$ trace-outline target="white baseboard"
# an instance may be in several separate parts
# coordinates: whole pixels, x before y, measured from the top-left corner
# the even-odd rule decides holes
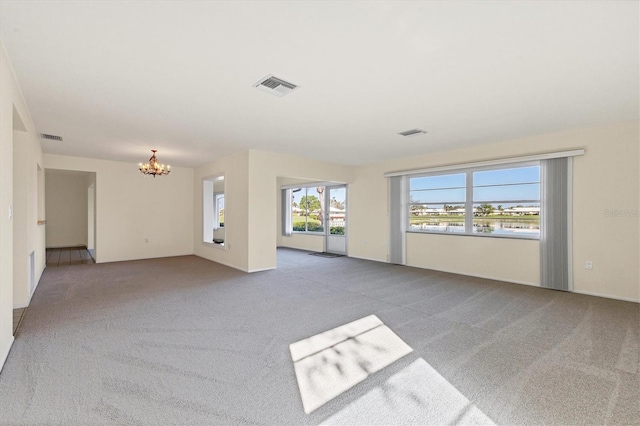
[[[405,265],[422,269],[428,269],[443,272],[479,278],[505,282],[542,288],[539,284],[535,283],[516,280],[506,280],[508,279],[479,275],[471,275],[462,273],[458,271],[453,271],[440,269],[426,268],[422,268],[417,266]],[[598,297],[631,302],[636,303],[640,303],[640,299],[614,296],[601,293],[576,290],[575,289],[568,292]],[[350,256],[352,257],[365,260],[388,263],[380,260],[356,256]]]
[[[514,280],[510,280],[502,278],[480,275],[474,275],[462,273],[459,271],[454,271],[442,269],[428,268],[412,265],[400,265],[403,266],[413,267],[415,268],[429,270],[454,274],[478,278],[511,283],[532,286],[537,287],[541,287],[536,283]],[[385,263],[390,263],[387,261],[357,256],[348,256],[354,258],[371,261]]]
[[[378,262],[385,263],[389,263],[388,261],[379,259],[370,258],[358,256],[348,255],[347,257],[364,260]]]
[[[253,269],[246,271],[249,273],[259,272],[263,271],[274,270],[277,268],[275,267],[269,267],[265,268],[261,268]]]
[[[218,263],[225,266],[238,270],[242,272],[249,273],[246,269],[238,267],[238,266],[225,262],[221,260],[213,260],[203,256],[197,254],[193,254],[193,255],[201,258],[211,262]]]
[[[38,287],[42,277],[44,270],[43,268],[43,270],[40,274],[40,276],[37,281],[35,286],[29,295],[29,300],[25,303],[15,304],[13,305],[13,309],[20,309],[29,307],[34,294]]]
[[[13,309],[19,309],[26,308],[29,306],[34,293],[35,293],[35,289],[37,288],[39,281],[37,282],[33,291],[29,296],[27,301],[24,303],[15,304],[14,302]]]
[[[5,363],[13,344],[15,340],[15,336],[11,336],[11,338],[5,352],[2,354],[2,358],[0,358],[0,374]]]
[[[623,297],[613,296],[595,292],[573,290],[573,293],[581,294],[586,295],[598,297],[611,299],[625,301],[629,302],[640,303],[640,299],[629,298]]]
[[[540,288],[540,284],[529,282],[516,280],[508,279],[497,277],[482,275],[473,275],[465,273],[458,271],[454,271],[442,269],[427,268],[423,268],[416,266],[406,265],[409,266],[414,267],[422,269],[426,269],[453,274],[466,276],[471,277],[491,280],[523,285],[531,286]]]

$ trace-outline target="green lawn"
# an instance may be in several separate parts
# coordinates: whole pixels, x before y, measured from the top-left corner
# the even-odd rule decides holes
[[[307,216],[303,216],[293,215],[292,218],[292,223],[294,226],[298,223],[303,223],[307,220]],[[314,224],[318,225],[320,224],[320,220],[315,219],[311,217],[308,218],[308,223],[310,224]]]
[[[305,231],[305,221],[307,222],[306,229],[307,231],[316,232],[323,232],[323,228],[321,224],[320,220],[310,217],[301,216],[293,215],[292,220],[292,227],[294,231]]]

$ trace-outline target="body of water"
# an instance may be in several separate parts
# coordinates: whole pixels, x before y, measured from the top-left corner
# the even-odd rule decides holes
[[[473,233],[493,235],[534,236],[539,236],[540,230],[540,224],[536,221],[509,221],[485,219],[479,220],[475,219],[473,227]],[[452,233],[465,233],[465,225],[464,221],[442,221],[432,220],[419,223],[410,223],[409,230],[433,232]]]

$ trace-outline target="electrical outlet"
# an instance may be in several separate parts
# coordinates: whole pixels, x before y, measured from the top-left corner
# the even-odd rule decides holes
[[[592,269],[593,266],[592,261],[586,261],[585,268],[588,269]]]

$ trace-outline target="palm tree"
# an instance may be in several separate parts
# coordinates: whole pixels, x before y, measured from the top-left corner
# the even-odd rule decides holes
[[[320,186],[316,188],[316,189],[319,195],[320,207],[320,214],[319,216],[320,224],[324,230],[324,220],[325,202],[325,198],[323,194],[325,188],[321,186]]]
[[[494,210],[493,206],[490,204],[485,204],[482,204],[478,207],[477,207],[476,211],[479,216],[488,216],[492,214]]]

